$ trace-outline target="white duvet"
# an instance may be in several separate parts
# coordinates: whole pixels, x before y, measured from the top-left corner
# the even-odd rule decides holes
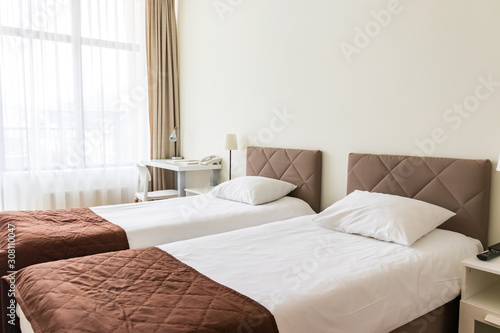
[[[472,256],[483,249],[479,241],[454,232],[436,229],[416,242],[410,247],[330,230],[311,223],[312,215],[292,219],[205,237],[167,244],[159,247],[216,281],[248,296],[268,308],[274,314],[280,333],[326,333],[330,332],[355,333],[386,333],[454,299],[460,292],[461,261]],[[18,305],[17,310],[21,320],[22,332],[33,332]],[[242,326],[250,329],[254,323],[250,320]]]
[[[307,203],[302,200],[287,196],[275,201],[266,204],[254,206],[229,200],[220,199],[210,195],[202,195],[139,203],[94,207],[90,208],[94,213],[119,226],[125,230],[129,243],[130,248],[137,248],[160,245],[172,242],[254,226],[304,215],[315,214]]]
[[[461,261],[477,253],[482,248],[479,241],[457,233],[436,229],[409,247],[354,235],[336,232],[311,223],[312,215],[222,234],[158,246],[214,280],[250,297],[268,308],[273,313],[281,333],[317,333],[334,332],[365,333],[388,332],[455,298],[460,293]]]

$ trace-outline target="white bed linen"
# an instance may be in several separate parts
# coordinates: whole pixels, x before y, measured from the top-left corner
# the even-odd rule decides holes
[[[388,332],[455,298],[460,293],[461,261],[481,251],[482,247],[479,241],[453,232],[436,229],[409,247],[329,230],[310,222],[314,215],[310,215],[250,228],[158,246],[216,281],[246,295],[267,307],[274,314],[280,333],[331,333],[335,332],[364,333]],[[18,305],[17,309],[23,333],[33,332]],[[253,324],[251,320],[241,325]]]
[[[90,208],[94,213],[119,226],[125,230],[129,243],[130,248],[137,248],[160,245],[176,241],[235,230],[304,215],[315,213],[305,201],[296,198],[287,196],[270,203],[254,206],[242,203],[217,198],[211,195],[202,195],[139,203],[94,207]]]
[[[460,293],[461,261],[477,253],[482,248],[480,242],[460,234],[439,229],[433,231],[410,247],[330,230],[310,223],[312,215],[228,233],[158,246],[214,280],[250,297],[268,308],[274,315],[281,333],[326,332],[373,333],[390,331],[455,298]]]

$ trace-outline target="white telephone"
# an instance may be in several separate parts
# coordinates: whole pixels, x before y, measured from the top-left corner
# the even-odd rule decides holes
[[[221,158],[214,155],[209,155],[200,160],[200,164],[203,165],[209,165],[216,164],[220,164],[221,160],[222,160]]]

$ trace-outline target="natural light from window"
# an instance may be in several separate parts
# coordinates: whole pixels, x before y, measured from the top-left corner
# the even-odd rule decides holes
[[[89,200],[80,185],[89,182],[95,185],[86,185],[87,189],[103,199],[89,203],[101,204],[122,202],[133,193],[135,162],[147,155],[147,85],[145,51],[144,2],[139,0],[0,0],[0,109],[1,115],[0,132],[3,209],[59,208],[73,206],[84,206]],[[36,198],[22,198],[27,194],[40,196]],[[22,204],[23,201],[39,202],[35,204]],[[58,186],[45,186],[54,181]],[[16,193],[15,198],[8,197],[12,192]]]

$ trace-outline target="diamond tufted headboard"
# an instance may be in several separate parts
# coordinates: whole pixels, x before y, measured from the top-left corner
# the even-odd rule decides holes
[[[458,214],[443,224],[439,228],[458,232],[477,239],[486,247],[487,243],[489,216],[491,170],[492,166],[490,160],[478,160],[426,157],[414,157],[394,155],[382,155],[360,154],[350,153],[348,167],[347,194],[357,189],[375,192],[393,194],[417,199],[441,206]]]
[[[307,150],[278,148],[256,147],[247,147],[247,157],[246,172],[247,176],[260,176],[283,180],[295,184],[297,187],[290,195],[301,199],[308,203],[314,211],[320,212],[321,196],[322,166],[322,152],[318,150]]]

